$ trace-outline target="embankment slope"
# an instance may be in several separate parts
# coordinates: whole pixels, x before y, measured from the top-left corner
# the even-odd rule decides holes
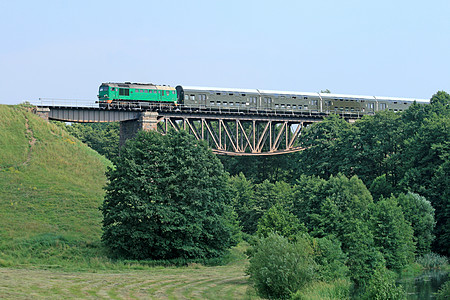
[[[36,260],[45,259],[55,254],[42,252],[59,252],[55,248],[62,248],[61,255],[69,248],[76,248],[82,245],[99,243],[101,232],[101,214],[98,208],[102,201],[104,193],[103,188],[106,182],[105,171],[110,162],[60,128],[38,117],[22,106],[12,106],[0,105],[0,264],[9,265],[32,263]]]

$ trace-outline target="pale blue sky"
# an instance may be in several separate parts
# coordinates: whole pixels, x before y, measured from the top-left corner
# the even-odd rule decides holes
[[[328,89],[335,93],[424,98],[428,99],[439,90],[450,92],[450,1],[384,1],[329,0],[307,1],[254,1],[238,0],[216,1],[97,1],[93,0],[61,1],[13,1],[1,0],[0,5],[1,16],[0,21],[0,104],[10,104],[47,98],[80,99],[95,101],[100,82],[150,82],[158,84],[269,89],[312,92]]]

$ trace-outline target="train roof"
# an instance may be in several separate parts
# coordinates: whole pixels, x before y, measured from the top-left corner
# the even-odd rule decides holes
[[[425,99],[413,98],[391,97],[377,96],[357,95],[343,94],[321,93],[308,92],[288,91],[265,90],[255,89],[226,88],[212,87],[183,86],[182,86],[184,90],[188,91],[192,91],[217,92],[240,93],[255,94],[270,95],[293,96],[316,96],[327,99],[340,99],[365,100],[397,101],[412,102],[414,101],[422,103],[429,103],[429,100]]]

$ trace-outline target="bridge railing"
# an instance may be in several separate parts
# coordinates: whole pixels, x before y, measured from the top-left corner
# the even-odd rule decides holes
[[[97,108],[99,107],[97,103],[95,103],[95,100],[77,99],[68,99],[48,98],[39,98],[39,100],[35,102],[32,102],[33,105],[40,106],[57,106],[76,107],[80,107],[80,108],[84,107]]]

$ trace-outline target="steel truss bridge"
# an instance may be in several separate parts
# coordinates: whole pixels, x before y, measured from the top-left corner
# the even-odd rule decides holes
[[[167,107],[156,105],[152,107],[140,108],[119,107],[112,109],[107,109],[95,107],[43,106],[37,106],[36,113],[47,119],[69,122],[121,122],[120,133],[121,144],[136,134],[138,130],[156,130],[164,135],[170,130],[185,130],[199,140],[204,140],[210,146],[214,153],[226,155],[244,156],[251,155],[272,155],[290,153],[303,150],[300,144],[302,130],[312,123],[321,121],[329,113],[321,113],[312,111],[300,112],[287,111],[243,110],[213,110],[205,108],[181,107]],[[354,121],[362,115],[345,113],[341,116],[350,121]]]

